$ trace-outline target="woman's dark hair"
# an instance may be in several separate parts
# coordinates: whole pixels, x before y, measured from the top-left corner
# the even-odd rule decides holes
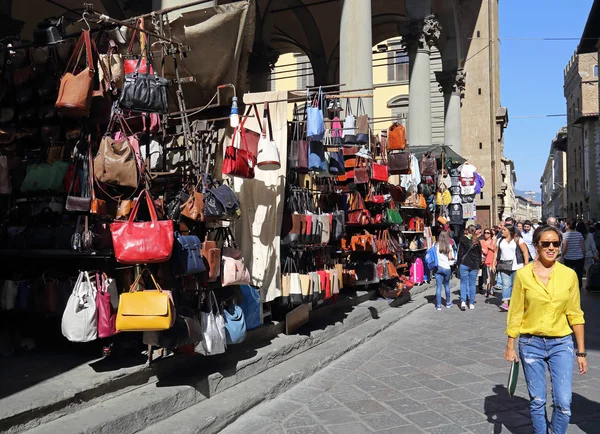
[[[586,224],[582,221],[581,221],[576,224],[576,230],[579,232],[585,237],[588,233],[589,232]]]
[[[474,235],[476,231],[476,226],[474,225],[469,225],[466,229],[466,231],[465,232],[471,235]]]
[[[538,245],[544,233],[550,232],[554,232],[559,238],[559,240],[562,244],[562,234],[560,230],[554,226],[549,225],[545,225],[543,226],[539,226],[534,232],[532,239],[532,241],[534,245]]]
[[[511,240],[515,237],[516,233],[516,230],[514,225],[506,225],[505,224],[504,229],[508,230],[510,234],[510,238]]]
[[[575,218],[569,217],[566,222],[567,227],[571,230],[575,230],[577,222]]]

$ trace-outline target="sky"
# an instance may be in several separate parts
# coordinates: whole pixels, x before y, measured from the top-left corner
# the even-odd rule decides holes
[[[593,0],[500,0],[499,7],[501,90],[501,104],[509,109],[509,125],[505,132],[505,156],[514,161],[517,177],[516,189],[540,191],[540,181],[548,156],[551,142],[560,128],[566,125],[566,117],[522,118],[517,116],[566,114],[566,104],[563,92],[563,70],[579,44],[579,40],[561,41],[515,40],[510,38],[581,38]]]

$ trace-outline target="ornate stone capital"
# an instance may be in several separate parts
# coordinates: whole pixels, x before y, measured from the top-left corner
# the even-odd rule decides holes
[[[442,28],[435,15],[429,15],[422,19],[414,20],[409,23],[410,29],[409,34],[403,38],[407,44],[413,43],[417,43],[419,49],[431,48],[436,45],[440,37]]]
[[[464,95],[466,83],[466,72],[461,69],[457,70],[451,71],[446,71],[436,72],[436,78],[438,82],[439,86],[439,90],[444,94],[458,94],[461,98],[464,98]]]

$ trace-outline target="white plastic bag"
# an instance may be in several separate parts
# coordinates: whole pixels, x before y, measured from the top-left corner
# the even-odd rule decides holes
[[[226,349],[226,335],[224,318],[220,312],[215,294],[211,291],[208,296],[208,304],[209,312],[200,311],[200,320],[202,335],[202,340],[195,346],[195,352],[205,355],[214,355],[224,353]]]
[[[91,283],[88,272],[80,272],[72,293],[69,298],[62,318],[61,327],[62,333],[69,341],[76,342],[88,342],[97,339],[97,318],[96,295],[96,287]]]

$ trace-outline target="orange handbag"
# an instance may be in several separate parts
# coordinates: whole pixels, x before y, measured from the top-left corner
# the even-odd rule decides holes
[[[419,205],[417,205],[421,208],[427,208],[427,203],[424,195],[420,194],[418,195],[419,201]]]
[[[351,247],[352,251],[371,252],[376,252],[376,246],[375,237],[365,230],[362,234],[352,236],[351,241]]]
[[[406,147],[406,134],[404,126],[396,122],[389,127],[388,131],[387,150],[404,150]]]

